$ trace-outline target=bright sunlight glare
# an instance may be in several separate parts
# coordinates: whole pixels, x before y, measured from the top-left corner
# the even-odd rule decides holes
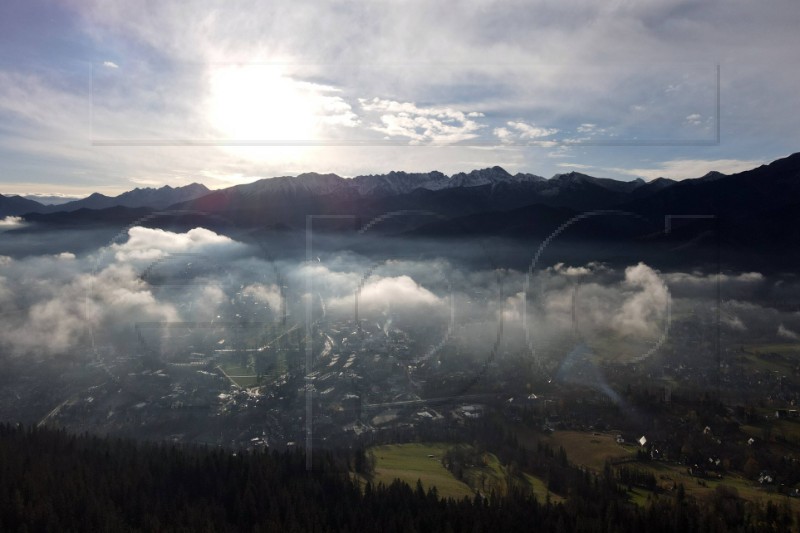
[[[209,119],[213,127],[229,140],[288,141],[313,140],[316,133],[314,102],[316,95],[312,94],[307,85],[286,77],[279,67],[272,65],[236,65],[215,68],[210,75]]]

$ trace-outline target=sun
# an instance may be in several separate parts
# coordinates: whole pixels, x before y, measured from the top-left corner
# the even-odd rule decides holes
[[[296,81],[284,74],[279,66],[257,64],[216,67],[210,72],[209,83],[208,118],[213,128],[227,141],[251,141],[264,142],[309,141],[315,138],[316,124],[313,97],[301,82]]]

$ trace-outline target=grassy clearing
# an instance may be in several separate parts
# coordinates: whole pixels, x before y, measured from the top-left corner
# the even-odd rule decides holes
[[[602,433],[596,433],[573,431],[557,431],[542,439],[556,449],[560,446],[566,451],[569,461],[577,465],[586,467],[596,471],[602,471],[607,460],[626,458],[636,455],[636,447],[617,444],[614,435]]]
[[[673,485],[683,484],[687,495],[694,497],[701,501],[709,498],[717,487],[721,485],[735,488],[741,498],[748,501],[764,503],[770,501],[776,504],[781,504],[784,500],[788,500],[794,512],[800,511],[800,501],[775,493],[771,493],[738,474],[729,474],[720,479],[700,479],[689,475],[685,466],[658,462],[637,462],[626,465],[626,466],[654,473],[660,488],[668,492],[672,489]],[[632,502],[642,505],[646,503],[650,491],[636,486],[630,493]]]
[[[470,487],[484,494],[489,494],[492,490],[498,494],[507,494],[509,483],[518,488],[526,489],[532,492],[540,502],[547,501],[548,495],[553,503],[563,502],[564,498],[553,492],[547,491],[547,485],[542,479],[530,474],[524,473],[518,477],[513,477],[502,464],[495,454],[491,453],[482,454],[485,465],[468,469],[463,475]]]
[[[466,469],[464,474],[465,480],[474,490],[479,491],[483,494],[489,494],[493,491],[501,495],[507,494],[509,483],[517,488],[529,491],[535,495],[540,502],[545,502],[548,496],[553,503],[563,502],[564,498],[548,490],[546,484],[542,479],[527,473],[523,473],[519,476],[512,476],[493,453],[484,453],[482,457],[484,464]]]
[[[440,496],[456,498],[471,497],[474,493],[468,485],[455,478],[441,463],[441,456],[451,445],[438,443],[428,444],[409,443],[403,444],[376,446],[370,449],[376,460],[375,471],[373,482],[388,484],[398,479],[414,487],[419,479],[426,490],[435,486]]]
[[[769,500],[780,504],[786,497],[782,495],[768,492],[749,480],[737,474],[725,475],[722,480],[710,479],[699,479],[688,474],[685,466],[661,462],[631,462],[624,466],[651,472],[655,475],[659,488],[669,492],[674,485],[683,484],[687,494],[702,500],[709,497],[717,486],[724,485],[734,487],[742,499],[753,502],[765,502]],[[636,446],[616,444],[613,435],[571,431],[558,431],[541,439],[554,447],[563,446],[570,462],[599,471],[603,469],[606,459],[611,459],[635,456]],[[800,422],[789,420],[776,421],[772,435],[779,431],[783,431],[794,436],[796,431],[800,433]],[[636,486],[630,494],[632,501],[638,504],[645,504],[650,491]],[[742,426],[744,431],[761,439],[762,429],[752,426]],[[793,511],[800,512],[800,499],[789,499]]]
[[[453,444],[433,443],[425,444],[411,443],[372,447],[370,451],[376,459],[375,474],[372,481],[388,484],[398,478],[414,487],[418,478],[426,489],[434,485],[440,495],[456,498],[472,496],[476,491],[488,496],[492,491],[498,494],[506,494],[509,484],[509,474],[498,458],[492,453],[486,453],[482,455],[483,464],[466,468],[463,473],[464,481],[459,480],[440,463],[443,455]],[[564,498],[547,490],[546,482],[535,476],[525,473],[511,478],[511,483],[518,487],[530,490],[542,503],[549,498],[552,503],[563,502]]]

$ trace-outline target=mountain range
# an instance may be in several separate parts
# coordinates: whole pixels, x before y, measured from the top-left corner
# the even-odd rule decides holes
[[[366,200],[375,200],[411,194],[417,191],[448,191],[477,188],[474,192],[479,197],[488,192],[493,206],[504,207],[515,204],[539,203],[580,208],[601,203],[613,202],[621,195],[638,189],[653,190],[675,183],[662,178],[648,185],[643,180],[625,181],[594,177],[575,172],[555,175],[549,180],[537,175],[520,173],[513,175],[498,166],[448,176],[438,171],[426,173],[410,173],[395,171],[381,175],[364,175],[349,179],[333,174],[308,173],[260,180],[253,183],[212,191],[197,182],[183,187],[137,188],[112,198],[96,192],[82,199],[47,205],[25,197],[0,195],[0,216],[17,216],[32,213],[70,212],[85,208],[96,210],[118,207],[163,209],[177,204],[190,203],[196,199],[199,206],[221,201],[227,203],[233,201],[252,203],[255,199],[268,201],[272,198],[322,197],[335,194]],[[512,191],[517,199],[505,198]]]
[[[778,257],[783,264],[797,260],[800,236],[800,152],[750,170],[728,175],[713,171],[699,178],[679,181],[667,179],[620,181],[573,172],[558,174],[549,179],[532,174],[511,174],[498,166],[448,176],[440,172],[416,173],[401,172],[344,178],[334,174],[309,173],[272,178],[212,191],[197,183],[186,186],[136,189],[112,198],[97,193],[80,200],[48,206],[17,196],[0,196],[0,216],[22,216],[29,222],[46,227],[131,222],[145,214],[168,210],[210,214],[237,228],[262,229],[304,229],[307,215],[353,215],[361,225],[388,212],[435,212],[440,219],[421,217],[413,227],[382,223],[382,231],[419,235],[456,237],[490,233],[497,237],[539,241],[568,220],[588,211],[613,210],[646,220],[653,231],[663,228],[656,240],[674,238],[682,233],[697,234],[712,232],[716,246],[744,256],[760,253]],[[575,238],[595,238],[604,232],[613,239],[622,226],[598,219],[571,232]],[[665,224],[675,229],[672,236],[665,235]]]

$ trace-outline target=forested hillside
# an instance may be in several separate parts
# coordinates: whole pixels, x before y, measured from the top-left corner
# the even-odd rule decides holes
[[[302,453],[235,453],[223,449],[188,448],[85,436],[73,436],[56,430],[0,426],[0,531],[380,531],[384,532],[495,531],[788,531],[792,518],[786,511],[773,506],[744,510],[741,503],[721,493],[708,505],[700,505],[684,497],[682,491],[641,508],[621,500],[615,482],[584,473],[564,504],[543,503],[523,494],[466,498],[460,501],[439,498],[435,490],[426,491],[397,482],[387,486],[359,485],[344,469],[352,457],[318,454],[312,473],[307,473]]]

